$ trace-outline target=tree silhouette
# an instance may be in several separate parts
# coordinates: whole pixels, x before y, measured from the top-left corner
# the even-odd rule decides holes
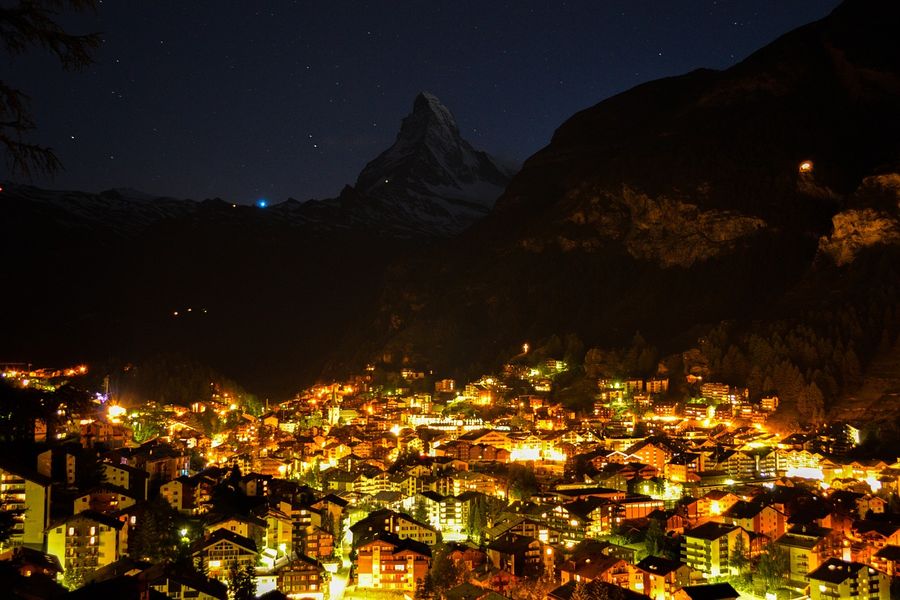
[[[538,492],[540,488],[533,470],[523,465],[514,463],[509,465],[507,475],[507,479],[510,499],[519,500],[526,500]]]
[[[19,518],[25,511],[19,510],[8,510],[6,511],[0,511],[0,547],[2,547],[9,539],[17,523]],[[0,497],[0,502],[5,502],[5,498]]]
[[[729,558],[730,564],[735,573],[735,576],[739,579],[743,577],[750,563],[746,546],[745,548],[744,532],[740,531],[736,539],[733,550]]]
[[[457,585],[461,575],[459,568],[450,556],[450,548],[446,546],[442,546],[434,549],[432,562],[424,583],[426,590],[439,594],[439,595]]]
[[[250,564],[246,564],[243,568],[239,566],[237,561],[233,561],[230,566],[228,585],[229,591],[229,597],[235,600],[253,600],[256,596],[255,568]]]
[[[581,581],[576,584],[571,596],[571,600],[618,600],[624,597],[624,591],[620,588],[616,586],[597,581],[585,582]]]
[[[92,52],[102,43],[99,34],[77,35],[66,32],[56,20],[59,9],[66,8],[78,12],[96,9],[96,0],[20,0],[14,4],[0,8],[0,40],[10,56],[20,55],[33,48],[43,49],[56,56],[65,70],[80,70],[93,63]],[[6,82],[0,81],[0,141],[7,152],[10,170],[28,176],[35,170],[52,173],[60,169],[62,165],[52,149],[31,143],[26,140],[26,134],[36,128],[29,107],[29,97],[21,90],[14,88]]]
[[[758,561],[755,572],[762,578],[768,590],[778,586],[784,579],[790,571],[789,557],[785,551],[778,545],[771,543],[765,547],[763,552]]]
[[[665,532],[658,519],[650,519],[645,535],[644,542],[646,554],[650,556],[662,556],[665,536]]]
[[[180,515],[166,500],[163,496],[158,495],[146,503],[141,511],[134,535],[129,544],[129,554],[134,558],[157,562],[167,559],[173,560],[177,555],[180,538],[178,531]]]

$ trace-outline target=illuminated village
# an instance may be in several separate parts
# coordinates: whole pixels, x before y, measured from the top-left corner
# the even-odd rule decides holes
[[[179,404],[127,406],[106,389],[91,390],[77,401],[61,391],[80,386],[88,366],[53,371],[8,365],[3,372],[4,391],[40,399],[50,418],[2,414],[4,441],[29,442],[34,452],[0,456],[0,508],[7,519],[1,564],[20,575],[15,584],[35,598],[54,598],[67,589],[101,598],[132,585],[170,599],[283,598],[319,600],[346,598],[649,598],[660,600],[699,598],[888,598],[900,558],[900,462],[852,458],[861,431],[843,422],[786,435],[769,421],[780,403],[775,395],[751,400],[744,391],[694,375],[596,379],[592,406],[577,411],[553,399],[558,380],[571,369],[562,359],[528,360],[528,347],[499,372],[461,383],[415,367],[388,374],[373,365],[349,381],[316,386],[279,405],[252,405],[212,384],[208,396]],[[675,384],[691,393],[681,400],[669,392]]]

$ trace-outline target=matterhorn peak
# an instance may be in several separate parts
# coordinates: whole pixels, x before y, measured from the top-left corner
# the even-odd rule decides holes
[[[413,104],[413,111],[403,120],[397,140],[419,140],[430,131],[437,133],[440,137],[459,138],[459,130],[455,118],[449,109],[433,94],[423,91],[418,94]]]
[[[413,103],[413,110],[402,121],[400,130],[393,145],[368,164],[360,174],[355,187],[362,194],[414,212],[409,218],[416,221],[426,221],[421,228],[428,231],[456,232],[487,213],[508,182],[511,175],[484,152],[475,149],[461,137],[455,118],[449,109],[433,94],[423,91],[418,94]]]

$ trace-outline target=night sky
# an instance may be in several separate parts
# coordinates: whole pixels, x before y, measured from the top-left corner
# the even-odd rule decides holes
[[[726,68],[790,29],[825,16],[838,0],[588,0],[583,2],[401,1],[396,2],[191,0],[165,1],[101,0],[98,12],[64,20],[76,32],[102,31],[105,42],[87,72],[66,73],[48,57],[35,51],[8,64],[3,79],[29,93],[39,129],[31,139],[54,148],[67,170],[52,179],[38,178],[33,183],[46,187],[98,191],[114,187],[131,187],[154,194],[200,199],[215,196],[247,204],[264,197],[272,201],[332,197],[347,183],[353,183],[361,168],[392,142],[418,91],[427,90],[438,96],[456,115],[462,134],[476,146],[510,162],[520,162],[547,143],[555,128],[573,113],[642,82],[703,67]]]

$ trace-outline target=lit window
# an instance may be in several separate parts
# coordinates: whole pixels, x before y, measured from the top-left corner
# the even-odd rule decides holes
[[[95,545],[96,543],[96,538],[95,536],[91,536],[89,541],[89,545]]]

